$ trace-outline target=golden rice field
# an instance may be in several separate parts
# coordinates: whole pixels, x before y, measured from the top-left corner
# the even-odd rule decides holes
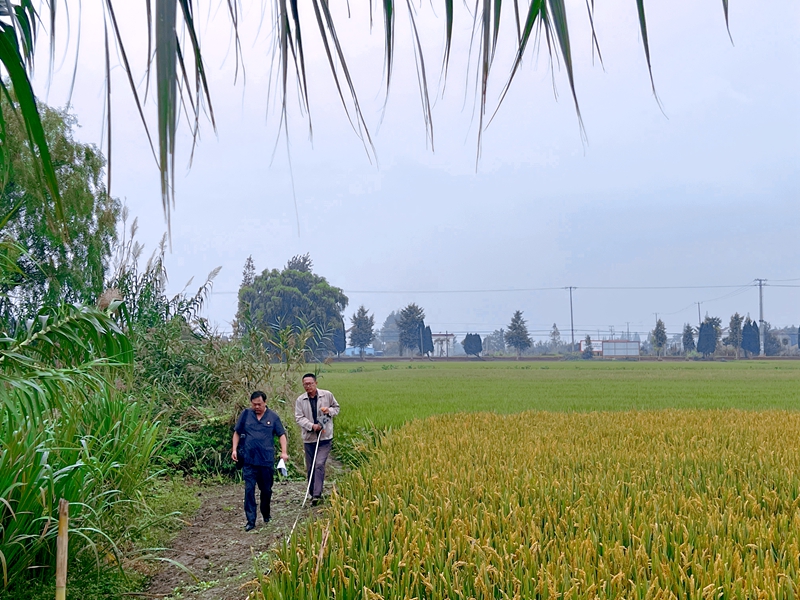
[[[410,423],[386,436],[368,463],[349,474],[330,501],[326,517],[308,524],[278,554],[261,588],[265,598],[305,599],[664,598],[794,598],[800,591],[800,413],[783,411],[669,410],[641,412],[529,412],[512,415],[479,413],[438,416]]]

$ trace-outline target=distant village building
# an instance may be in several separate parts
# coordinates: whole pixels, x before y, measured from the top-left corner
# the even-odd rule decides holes
[[[343,354],[349,357],[360,357],[361,355],[360,348],[347,347]],[[364,349],[364,356],[382,356],[383,352],[375,350],[372,346],[369,346]]]
[[[634,357],[638,358],[640,354],[640,341],[622,340],[615,339],[613,340],[603,340],[601,344],[603,358],[629,358]]]
[[[593,355],[605,358],[626,358],[639,357],[640,354],[641,344],[639,340],[606,339],[597,341],[592,340],[592,347]],[[586,347],[586,340],[580,341],[580,351],[583,352]]]
[[[442,357],[450,356],[451,352],[451,345],[455,339],[455,334],[449,333],[432,333],[432,339],[435,349],[435,356]]]

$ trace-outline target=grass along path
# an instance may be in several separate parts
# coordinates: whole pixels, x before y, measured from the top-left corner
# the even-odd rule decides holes
[[[244,488],[243,483],[199,487],[197,493],[201,501],[199,509],[193,515],[186,517],[186,526],[170,544],[166,557],[183,566],[165,563],[152,579],[141,597],[169,600],[241,600],[256,588],[256,569],[264,570],[271,559],[270,552],[280,546],[287,538],[297,516],[301,515],[301,524],[320,515],[325,507],[311,508],[309,504],[301,508],[306,486],[305,481],[280,481],[276,479],[271,506],[272,520],[265,526],[259,518],[256,530],[244,532],[245,520],[242,507]],[[326,478],[326,495],[333,489],[333,477]],[[333,470],[338,474],[339,468],[334,465]]]

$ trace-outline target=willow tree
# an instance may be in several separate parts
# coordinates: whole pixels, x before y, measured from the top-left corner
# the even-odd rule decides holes
[[[128,45],[121,32],[117,12],[123,0],[101,0],[104,18],[106,97],[105,115],[111,121],[111,56],[118,56],[147,135],[160,173],[163,209],[168,222],[174,187],[174,167],[179,111],[185,110],[196,142],[201,118],[208,118],[212,127],[216,127],[196,13],[201,4],[199,0],[145,0],[140,7],[146,15],[146,29],[140,37],[147,40],[146,73],[134,72]],[[472,27],[471,54],[477,58],[478,69],[476,91],[479,107],[478,152],[488,113],[487,88],[492,72],[498,68],[494,60],[500,36],[512,37],[515,50],[510,64],[501,65],[501,104],[524,58],[542,43],[553,63],[564,66],[578,119],[580,115],[573,70],[573,55],[565,0],[530,0],[524,1],[476,0],[471,10]],[[1,0],[0,5],[0,62],[4,71],[0,86],[6,95],[12,86],[18,98],[17,113],[23,120],[31,148],[39,160],[40,176],[50,195],[55,216],[64,224],[63,210],[55,171],[37,107],[31,76],[39,40],[49,44],[49,68],[62,60],[56,41],[68,33],[57,28],[59,10],[76,15],[80,26],[81,0]],[[372,149],[371,135],[361,111],[358,96],[329,0],[275,0],[271,14],[274,27],[273,64],[265,60],[263,68],[271,73],[281,103],[281,126],[288,127],[287,88],[296,85],[302,109],[309,112],[309,84],[305,44],[312,34],[320,38],[340,100],[350,122],[368,150]],[[395,53],[395,25],[399,15],[406,14],[412,34],[424,122],[431,137],[433,129],[429,83],[434,62],[424,54],[418,21],[423,17],[411,1],[383,0],[374,3],[358,8],[370,12],[370,27],[380,14],[384,43],[384,77],[387,94],[391,85]],[[453,0],[444,0],[439,8],[443,14],[444,48],[440,69],[447,77],[456,18]],[[218,0],[222,11],[226,12],[235,47],[237,73],[242,60],[239,27],[243,14],[242,0]],[[630,0],[636,4],[640,36],[650,78],[655,94],[644,0]],[[155,128],[147,121],[143,105],[151,85],[157,102],[157,122]],[[586,2],[587,19],[591,27],[592,51],[601,52],[594,26],[594,0]],[[512,14],[516,28],[501,27],[501,15]],[[7,115],[0,115],[0,138],[4,134]],[[726,26],[728,21],[728,0],[721,0]],[[110,158],[111,135],[107,135],[107,154]],[[48,35],[38,35],[43,27]]]

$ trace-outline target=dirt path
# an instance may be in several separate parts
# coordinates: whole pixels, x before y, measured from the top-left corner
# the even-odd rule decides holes
[[[200,509],[188,520],[190,524],[174,540],[166,557],[184,565],[197,579],[172,564],[166,563],[154,577],[144,597],[180,600],[244,600],[253,588],[256,575],[254,559],[262,566],[267,562],[269,550],[279,545],[288,535],[297,515],[301,514],[301,521],[322,509],[312,509],[308,503],[301,509],[306,482],[275,481],[271,508],[272,520],[265,526],[260,519],[255,531],[244,532],[243,495],[243,483],[201,488],[197,491],[202,497]]]

